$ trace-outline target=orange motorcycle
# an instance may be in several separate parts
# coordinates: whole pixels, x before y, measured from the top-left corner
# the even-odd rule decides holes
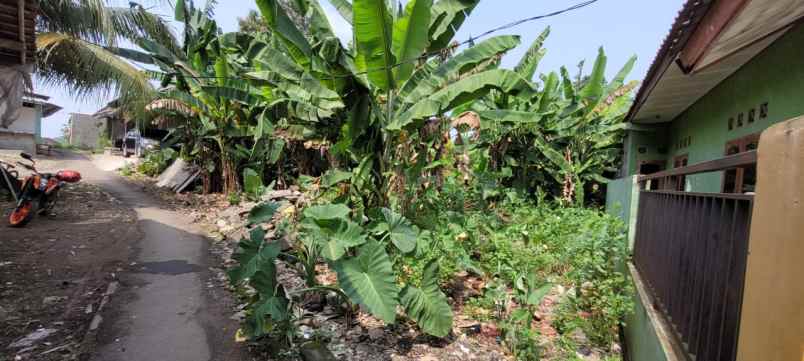
[[[31,171],[33,173],[24,179],[15,196],[16,202],[16,207],[9,217],[9,225],[12,227],[22,227],[28,223],[33,218],[34,214],[44,215],[52,210],[56,202],[59,190],[67,183],[75,183],[81,180],[81,176],[79,172],[67,170],[58,171],[56,174],[48,173],[39,173],[35,166],[36,163],[31,155],[26,153],[20,153],[21,157],[31,162],[31,165],[25,163],[17,162],[17,164]]]

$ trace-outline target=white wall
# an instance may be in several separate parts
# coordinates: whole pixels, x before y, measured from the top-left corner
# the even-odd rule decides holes
[[[70,115],[70,144],[86,148],[93,148],[97,147],[100,138],[105,126],[105,119],[98,119],[89,114],[74,113]]]
[[[6,129],[0,128],[0,132],[5,131],[20,133],[24,133],[35,134],[36,109],[28,107],[23,107],[19,113],[19,118]]]

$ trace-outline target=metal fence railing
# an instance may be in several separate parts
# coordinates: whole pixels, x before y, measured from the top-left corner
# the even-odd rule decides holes
[[[716,160],[640,177],[640,193],[634,257],[635,266],[647,285],[656,305],[673,329],[676,340],[686,351],[689,359],[697,361],[735,360],[744,285],[748,242],[753,204],[753,194],[697,193],[669,190],[650,190],[648,182],[656,181],[669,186],[661,188],[675,189],[674,180],[692,174],[721,171],[756,164],[756,152],[748,152]]]

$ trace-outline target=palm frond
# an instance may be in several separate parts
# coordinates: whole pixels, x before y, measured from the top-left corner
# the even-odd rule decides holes
[[[52,0],[48,1],[40,1],[40,17],[37,24],[37,29],[41,32],[65,33],[92,43],[115,47],[120,39],[126,39],[136,43],[140,39],[147,38],[155,41],[170,49],[179,49],[178,41],[172,31],[168,21],[159,16],[149,12],[141,6],[134,3],[129,7],[110,7],[102,0]]]
[[[73,91],[74,95],[79,98],[94,95],[114,94],[140,104],[144,99],[154,97],[154,90],[147,75],[128,62],[102,47],[63,33],[39,33],[37,37],[37,76],[47,84],[65,87]]]

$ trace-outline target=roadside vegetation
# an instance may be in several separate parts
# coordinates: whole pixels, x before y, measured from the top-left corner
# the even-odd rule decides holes
[[[317,0],[256,0],[260,13],[241,20],[242,32],[222,33],[213,18],[214,1],[198,7],[191,1],[177,0],[174,19],[184,24],[183,36],[134,37],[139,49],[107,48],[113,54],[160,70],[143,72],[161,85],[145,108],[153,116],[177,120],[163,151],[149,153],[136,171],[155,177],[179,156],[202,168],[204,192],[223,192],[234,205],[246,200],[257,204],[249,213],[249,235],[240,241],[235,266],[228,272],[231,285],[247,304],[239,339],[291,349],[307,340],[299,336],[299,325],[313,298],[333,303],[348,319],[359,309],[388,324],[413,322],[422,333],[447,340],[457,329],[454,321],[458,316],[493,325],[490,332],[519,360],[573,359],[580,342],[614,356],[619,324],[632,305],[630,284],[621,268],[628,255],[621,222],[599,210],[608,176],[613,176],[621,151],[623,118],[629,108],[635,83],[624,82],[636,59],[630,59],[610,81],[605,78],[607,59],[602,47],[590,68],[537,74],[549,28],[542,33],[512,70],[500,66],[503,55],[521,45],[519,36],[496,35],[459,45],[454,36],[479,0],[411,0],[397,10],[382,0],[331,1],[346,21],[353,24],[354,40],[347,46],[337,38]],[[267,191],[291,188],[300,189],[309,203],[295,206],[262,200]],[[278,280],[279,264],[286,265],[304,279],[305,288],[289,290]],[[337,280],[327,283],[318,281],[325,272]]]

